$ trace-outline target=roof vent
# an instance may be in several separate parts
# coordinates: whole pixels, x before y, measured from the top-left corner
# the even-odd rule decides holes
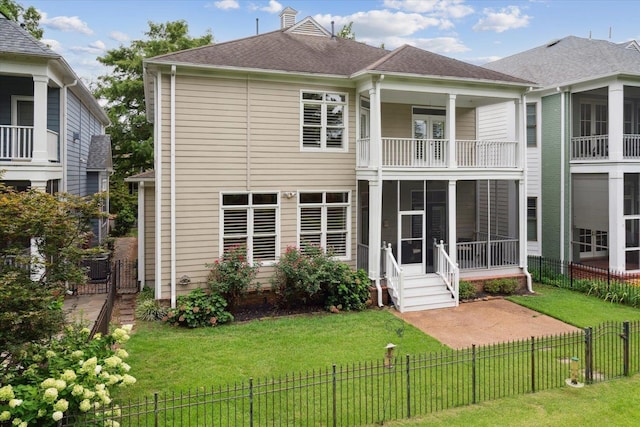
[[[559,43],[560,42],[559,38],[558,40],[555,40],[551,42],[546,46],[547,48],[552,47]]]
[[[295,16],[296,16],[298,12],[290,7],[286,7],[280,14],[281,22],[281,29],[289,28],[293,26],[295,23]]]

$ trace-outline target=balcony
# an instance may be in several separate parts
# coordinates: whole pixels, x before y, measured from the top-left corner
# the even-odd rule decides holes
[[[456,140],[455,165],[450,165],[449,155],[450,141],[445,139],[382,138],[382,168],[445,168],[452,167],[489,169],[502,168],[518,168],[518,141],[476,140]],[[369,138],[362,138],[357,141],[357,167],[376,167],[372,160],[371,151],[371,142]]]
[[[30,161],[33,159],[34,139],[34,128],[31,126],[0,125],[0,161]],[[60,142],[58,133],[51,130],[47,130],[47,139],[46,143],[47,151],[47,160],[51,162],[60,162]]]

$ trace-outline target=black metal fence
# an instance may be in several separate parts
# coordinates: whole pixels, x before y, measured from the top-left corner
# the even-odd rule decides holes
[[[640,321],[618,323],[613,322],[571,333],[491,345],[413,356],[407,355],[388,360],[343,366],[257,381],[250,379],[246,382],[183,393],[166,393],[143,399],[116,402],[120,408],[116,411],[102,410],[67,418],[64,425],[90,425],[95,421],[117,421],[122,426],[320,426],[355,426],[413,417],[447,409],[510,396],[563,387],[571,377],[571,360],[578,358],[577,381],[588,384],[637,373],[640,369]]]
[[[596,296],[606,300],[636,307],[640,306],[640,275],[636,273],[619,272],[583,264],[535,256],[528,256],[528,268],[533,280],[541,283],[563,288],[567,288]]]

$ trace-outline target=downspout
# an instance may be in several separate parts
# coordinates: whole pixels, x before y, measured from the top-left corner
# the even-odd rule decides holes
[[[531,275],[528,271],[527,246],[527,222],[521,220],[526,218],[527,212],[526,208],[527,204],[528,174],[527,149],[526,136],[526,122],[527,118],[526,113],[527,110],[526,93],[521,96],[521,103],[518,115],[518,127],[519,139],[521,146],[521,153],[520,158],[523,163],[523,177],[519,197],[520,208],[519,217],[521,218],[520,231],[520,237],[522,248],[520,252],[520,256],[522,260],[522,268],[526,278],[527,289],[530,293],[534,293],[532,285],[532,279]],[[524,236],[524,243],[522,241]]]
[[[145,255],[145,239],[146,235],[145,231],[146,227],[145,218],[145,185],[144,181],[140,181],[138,185],[138,237],[139,235],[138,244],[138,279],[140,283],[140,291],[142,291],[145,285],[146,270],[145,266],[146,262]]]
[[[246,191],[251,191],[251,109],[250,86],[250,76],[247,74],[246,83],[246,149]]]
[[[67,137],[68,127],[67,122],[68,110],[67,101],[68,103],[67,91],[69,87],[77,86],[78,80],[74,79],[74,82],[62,86],[61,102],[62,106],[62,117],[59,138],[59,142],[61,149],[61,159],[63,167],[62,180],[62,192],[67,193],[67,169],[68,165],[67,160]]]
[[[171,69],[170,104],[170,259],[170,265],[171,275],[170,279],[171,299],[171,307],[175,309],[176,303],[176,210],[175,171],[175,143],[175,88],[176,66],[172,65]]]
[[[382,157],[383,149],[382,151],[381,114],[381,101],[380,94],[381,96],[380,82],[384,79],[385,75],[380,75],[378,80],[374,82],[376,101],[376,107],[375,112],[376,118],[375,123],[379,130],[378,135],[377,147],[378,153],[377,178],[379,193],[379,200],[377,201],[382,211],[382,190],[383,186],[382,165]],[[376,268],[378,272],[376,275],[375,283],[378,297],[378,306],[383,308],[382,288],[380,282],[380,266],[381,262],[378,256],[378,262]],[[380,251],[380,247],[373,249]],[[380,223],[376,226],[380,229]]]
[[[157,300],[162,299],[162,203],[162,125],[161,121],[162,107],[162,74],[159,70],[156,77],[156,97],[154,119],[155,124],[154,147],[155,153],[154,157],[155,191],[155,284],[155,297]]]
[[[560,201],[561,205],[560,214],[560,260],[562,264],[565,259],[565,209],[566,205],[565,200],[565,136],[565,128],[566,124],[565,115],[565,92],[558,87],[557,90],[561,91],[560,96],[561,96],[560,117],[561,122],[560,125],[561,131],[560,138],[560,145],[561,149],[560,158],[561,163],[560,186]]]

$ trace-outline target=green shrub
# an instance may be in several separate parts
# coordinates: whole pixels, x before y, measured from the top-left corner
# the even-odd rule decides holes
[[[293,307],[299,305],[307,305],[311,303],[321,303],[323,298],[319,295],[321,290],[320,273],[324,261],[321,249],[317,247],[308,247],[304,252],[297,248],[289,247],[274,266],[275,272],[271,279],[271,288],[276,300],[277,305],[283,307]]]
[[[489,294],[496,295],[500,294],[505,295],[510,295],[514,293],[518,287],[518,283],[516,279],[510,278],[504,278],[500,279],[496,279],[490,280],[484,283],[483,287],[484,291]]]
[[[327,283],[327,297],[325,305],[329,308],[332,306],[340,309],[349,311],[354,310],[362,310],[366,308],[367,302],[370,298],[369,283],[367,272],[361,269],[355,272],[350,269],[346,264],[335,262],[335,272],[340,274],[333,275],[334,279]]]
[[[210,326],[227,323],[233,321],[233,316],[225,310],[227,306],[226,300],[220,295],[207,292],[200,288],[191,291],[188,295],[179,296],[177,300],[176,308],[169,310],[163,320],[174,325],[184,326],[192,328]]]
[[[209,288],[213,293],[218,294],[225,298],[231,310],[237,308],[239,301],[245,296],[256,277],[260,264],[256,262],[250,264],[247,259],[246,248],[243,246],[235,246],[226,250],[221,258],[216,260],[213,264],[206,264],[210,271],[207,281]],[[259,289],[259,284],[255,284],[256,289]]]
[[[459,300],[466,300],[475,298],[477,294],[477,291],[475,287],[471,282],[465,281],[459,281]]]
[[[89,341],[90,330],[79,325],[69,325],[61,336],[36,344],[32,344],[18,354],[14,354],[0,366],[0,425],[20,426],[24,425],[51,426],[59,426],[58,421],[66,415],[95,414],[96,420],[89,425],[103,425],[99,420],[114,409],[111,404],[110,390],[118,386],[125,386],[135,383],[135,378],[128,374],[130,366],[122,360],[129,356],[126,351],[119,347],[129,339],[130,327],[117,328],[110,334],[104,336],[97,334]]]
[[[136,318],[147,321],[154,321],[159,320],[165,317],[168,313],[168,309],[160,304],[158,300],[152,299],[145,299],[137,302],[135,312]]]

